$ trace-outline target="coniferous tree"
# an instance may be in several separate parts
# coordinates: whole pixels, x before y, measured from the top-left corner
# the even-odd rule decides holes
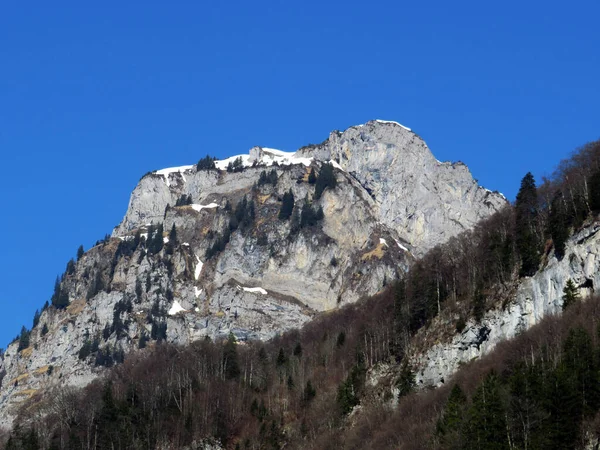
[[[40,319],[40,315],[41,315],[39,310],[36,310],[34,314],[33,321],[32,329],[33,328],[35,328],[38,324]]]
[[[399,396],[401,397],[407,395],[413,391],[416,385],[415,380],[415,375],[413,371],[412,367],[408,362],[404,361],[401,367],[401,370],[399,378],[397,382],[397,386],[399,390]]]
[[[84,249],[83,245],[80,245],[77,250],[77,261],[79,261],[82,257],[84,254]]]
[[[558,192],[554,197],[551,204],[548,220],[549,231],[553,241],[556,257],[560,260],[564,256],[565,244],[569,234],[568,218],[562,193]]]
[[[562,307],[563,311],[576,302],[580,297],[578,289],[572,279],[568,279],[564,288],[563,289],[563,295],[562,297],[563,303]]]
[[[535,181],[533,176],[529,171],[522,180],[520,189],[517,195],[515,207],[516,211],[515,223],[516,239],[516,246],[521,259],[521,263],[520,276],[531,276],[537,271],[540,261],[540,246],[536,231],[538,215],[538,201]]]
[[[467,406],[467,398],[458,384],[454,384],[441,417],[437,424],[436,433],[440,438],[441,442],[447,447],[456,448],[460,446],[460,437],[463,425],[464,418]]]
[[[231,333],[230,333],[227,341],[224,347],[223,356],[223,360],[224,374],[226,379],[234,379],[239,376],[241,371],[239,365],[237,351],[236,337]]]
[[[171,230],[169,234],[168,241],[165,249],[167,254],[169,255],[173,254],[173,252],[178,242],[177,235],[177,233],[175,223],[173,223]]]
[[[588,182],[588,196],[589,206],[591,210],[595,213],[600,212],[600,171],[596,171],[598,172],[593,173]]]
[[[509,448],[507,436],[506,411],[502,398],[501,391],[501,384],[496,374],[492,371],[479,387],[474,394],[472,404],[468,414],[466,448],[481,450],[503,450]]]
[[[315,183],[315,199],[319,199],[326,188],[334,189],[336,187],[337,183],[333,169],[333,165],[329,163],[324,163],[321,167]]]
[[[46,323],[44,323],[42,327],[41,334],[43,336],[47,334],[49,330],[48,331],[48,327]]]
[[[294,200],[294,196],[291,189],[289,191],[284,193],[281,207],[279,213],[278,218],[281,220],[287,220],[291,217],[293,210],[295,201]]]
[[[215,158],[208,155],[204,156],[206,157],[200,159],[197,164],[196,169],[197,167],[197,171],[206,170],[215,170],[216,168],[215,162]]]
[[[24,326],[23,325],[19,336],[19,340],[18,351],[20,351],[29,347],[30,343],[30,331]]]
[[[311,184],[315,184],[317,179],[314,168],[315,167],[311,167],[308,177],[308,183]]]

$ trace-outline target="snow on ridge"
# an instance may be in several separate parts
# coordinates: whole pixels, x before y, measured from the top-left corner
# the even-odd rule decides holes
[[[221,160],[216,160],[215,163],[216,168],[220,170],[226,170],[229,163],[233,163],[236,159],[241,158],[243,167],[249,167],[253,164],[250,161],[250,154],[244,154],[242,155],[235,155],[225,159]]]
[[[399,126],[407,130],[408,131],[412,131],[411,129],[395,121],[389,121],[377,119],[376,118],[375,122],[386,124],[394,124]]]
[[[507,200],[504,194],[498,191],[491,191],[491,190],[484,187],[483,188],[484,190],[489,193],[496,194],[500,195],[500,196],[506,200]]]
[[[199,212],[203,209],[210,209],[218,207],[219,205],[215,203],[211,203],[207,205],[194,204],[190,204],[191,208],[198,212]]]
[[[381,245],[386,245],[384,246],[389,247],[385,239],[383,238],[379,238],[379,241]]]
[[[267,295],[268,294],[266,290],[260,287],[256,287],[252,288],[248,287],[243,287],[242,289],[247,292],[255,293],[259,293],[263,295]],[[238,288],[240,287],[239,285]]]
[[[266,147],[261,147],[264,152],[270,153],[279,156],[293,157],[295,154],[295,152],[287,152],[277,149],[270,148]]]
[[[163,175],[165,179],[166,185],[170,187],[169,176],[172,173],[179,173],[181,174],[184,181],[186,183],[186,179],[184,175],[184,172],[190,170],[195,166],[193,165],[187,165],[185,166],[176,167],[161,169],[154,172],[157,175]]]
[[[180,312],[183,312],[188,311],[184,309],[176,299],[173,303],[172,307],[169,309],[168,314],[169,315],[174,315]]]
[[[287,152],[280,150],[262,147],[261,148],[263,151],[263,155],[258,163],[261,165],[270,166],[274,164],[275,162],[279,165],[285,165],[302,164],[308,167],[312,162],[314,158],[306,158],[296,157],[296,152]]]

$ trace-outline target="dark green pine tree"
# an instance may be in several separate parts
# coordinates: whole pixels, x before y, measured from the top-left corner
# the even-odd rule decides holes
[[[223,356],[223,366],[224,374],[226,379],[233,379],[237,378],[240,374],[240,370],[237,351],[237,342],[235,337],[231,332],[224,347]]]
[[[40,315],[41,315],[39,310],[36,310],[34,314],[33,323],[32,329],[33,328],[35,328],[38,324],[40,319]]]
[[[569,334],[563,345],[563,362],[574,378],[575,389],[584,414],[589,416],[596,412],[600,403],[600,393],[599,389],[600,375],[598,371],[598,365],[591,336],[583,327],[579,326],[569,330]]]
[[[396,385],[399,390],[399,397],[407,395],[414,391],[415,385],[415,375],[411,365],[405,360],[401,367],[400,375],[397,381]]]
[[[173,252],[178,242],[177,233],[175,223],[173,223],[171,230],[169,234],[168,241],[165,247],[165,252],[169,255],[173,254]]]
[[[77,250],[77,261],[79,261],[84,254],[84,248],[81,244]]]
[[[469,449],[484,450],[503,450],[509,448],[507,435],[506,414],[506,410],[502,400],[501,391],[501,384],[496,374],[492,370],[478,388],[474,394],[472,404],[468,414],[468,421],[466,425],[465,444],[465,448]]]
[[[281,207],[279,213],[278,218],[281,220],[287,220],[291,217],[293,210],[295,201],[293,193],[292,193],[291,188],[288,192],[284,193]]]
[[[564,288],[563,289],[563,293],[562,300],[563,298],[563,303],[562,307],[563,311],[576,302],[580,297],[577,286],[575,284],[572,279],[568,279]]]
[[[588,183],[588,196],[589,206],[591,210],[595,213],[600,212],[600,171],[597,171],[589,178]]]
[[[557,259],[561,260],[564,255],[566,241],[569,235],[569,228],[568,217],[563,196],[561,192],[558,192],[554,197],[551,203],[551,207],[549,213],[548,222],[549,232],[552,238]]]
[[[521,258],[521,263],[520,276],[532,276],[538,270],[540,261],[540,244],[537,236],[536,229],[538,214],[538,204],[537,191],[534,178],[529,171],[522,180],[519,192],[517,193],[515,208],[516,212],[515,225],[517,250]]]
[[[455,384],[452,389],[447,401],[443,412],[437,424],[436,430],[436,434],[445,448],[462,448],[461,440],[463,423],[467,406],[467,399],[464,393],[458,384]]]
[[[582,404],[576,388],[576,379],[563,362],[558,367],[547,375],[544,392],[545,408],[548,414],[548,418],[544,425],[545,444],[544,448],[556,450],[566,450],[576,448],[576,443],[582,419]]]
[[[317,179],[314,168],[315,167],[311,167],[308,177],[308,183],[311,184],[315,184]]]
[[[24,350],[25,349],[29,347],[30,343],[30,331],[24,326],[23,325],[19,336],[19,340],[18,351]]]
[[[326,188],[334,189],[336,187],[337,183],[333,169],[333,165],[328,163],[324,163],[321,167],[315,183],[315,199],[319,199]]]

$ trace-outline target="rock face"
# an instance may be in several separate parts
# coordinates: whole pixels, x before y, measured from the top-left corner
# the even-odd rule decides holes
[[[3,362],[6,373],[0,389],[0,425],[8,425],[23,401],[58,385],[85,386],[106,367],[121,361],[125,353],[163,340],[184,344],[201,338],[223,338],[232,333],[239,339],[268,339],[285,330],[301,326],[315,314],[378,292],[386,283],[405,271],[414,258],[504,206],[505,199],[478,186],[464,165],[438,162],[416,134],[396,123],[375,121],[332,134],[322,145],[304,147],[294,154],[255,146],[248,154],[216,162],[216,169],[198,170],[195,165],[162,170],[145,175],[133,192],[124,219],[109,238],[92,248],[66,270],[54,295],[69,304],[63,308],[47,307],[41,314],[39,325],[32,330],[29,348],[19,350],[17,341],[8,346]],[[328,186],[319,198],[309,172],[321,173],[326,162],[332,164],[336,186]],[[291,218],[279,219],[283,196],[292,193],[296,203]]]
[[[487,312],[480,323],[469,322],[461,334],[455,335],[451,341],[436,344],[414,360],[415,367],[418,368],[417,383],[427,386],[438,386],[451,378],[461,364],[482,356],[492,351],[497,344],[513,337],[538,323],[544,316],[561,312],[563,289],[570,278],[577,285],[582,299],[593,293],[596,286],[600,286],[600,224],[596,223],[573,236],[568,242],[563,259],[559,261],[553,255],[548,262],[547,266],[532,277],[522,280],[515,295],[504,309],[498,307]]]
[[[506,204],[506,200],[500,193],[493,193],[479,186],[463,163],[441,162],[435,159],[423,140],[410,130],[394,122],[373,121],[366,124],[352,127],[343,132],[333,132],[327,141],[318,146],[301,149],[298,153],[324,160],[333,159],[347,172],[357,180],[374,200],[381,222],[395,230],[414,247],[416,255],[421,255],[431,248],[468,229]]]

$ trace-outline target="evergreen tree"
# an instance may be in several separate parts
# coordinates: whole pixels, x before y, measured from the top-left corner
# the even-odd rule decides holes
[[[173,254],[173,252],[178,242],[177,235],[177,233],[175,223],[173,223],[170,233],[169,232],[168,242],[165,249],[167,254],[169,255]]]
[[[36,310],[34,314],[33,323],[32,328],[35,328],[38,324],[40,319],[40,315],[41,315],[39,310]]]
[[[337,183],[333,169],[333,165],[329,163],[324,163],[321,167],[315,183],[315,199],[319,199],[326,188],[334,189],[336,187]]]
[[[308,177],[308,183],[311,184],[315,184],[317,179],[314,168],[315,167],[311,167]]]
[[[41,334],[43,336],[47,334],[49,330],[47,325],[45,322],[42,327]]]
[[[455,384],[452,389],[447,401],[443,412],[437,424],[436,433],[439,437],[444,447],[449,447],[456,448],[460,446],[460,438],[462,430],[464,417],[467,405],[467,399],[464,393],[458,384]]]
[[[591,210],[595,213],[600,212],[600,171],[597,171],[589,178],[588,183],[588,196],[589,206]]]
[[[553,241],[556,257],[560,260],[564,256],[565,244],[569,234],[568,218],[562,193],[558,192],[554,197],[551,204],[548,220],[549,231]]]
[[[466,448],[481,450],[502,450],[509,449],[507,435],[506,410],[502,400],[501,389],[501,384],[496,374],[492,371],[478,388],[474,394],[472,404],[468,414]]]
[[[401,367],[401,370],[399,378],[396,384],[399,390],[399,397],[405,396],[414,391],[415,385],[415,375],[413,371],[412,367],[408,362],[404,361]]]
[[[223,354],[223,362],[224,374],[226,379],[234,379],[239,377],[241,370],[240,370],[237,352],[237,348],[236,339],[232,332],[230,333],[227,341],[225,344]]]
[[[197,164],[196,169],[197,167],[197,171],[206,170],[215,170],[216,168],[215,162],[215,158],[208,155],[204,156],[206,157],[200,159]]]
[[[516,211],[515,225],[517,250],[521,258],[521,265],[520,276],[532,276],[537,271],[540,261],[540,245],[537,235],[536,230],[538,214],[538,201],[535,181],[533,176],[529,171],[522,180],[520,189],[517,195],[515,207]]]
[[[81,244],[77,250],[77,261],[79,261],[82,257],[84,254],[84,248]]]
[[[567,308],[573,304],[579,299],[580,295],[577,287],[572,280],[573,279],[568,279],[564,288],[563,289],[563,295],[562,297],[563,303],[562,307],[563,311]]]
[[[164,245],[164,240],[163,236],[164,232],[163,224],[161,222],[157,227],[152,237],[149,230],[148,241],[148,252],[151,254],[155,254],[159,253],[162,249]]]
[[[278,218],[281,220],[287,220],[291,217],[293,210],[295,201],[294,200],[294,196],[291,189],[289,191],[284,193],[281,207],[279,213]]]
[[[315,398],[316,394],[316,390],[313,386],[310,380],[308,380],[306,384],[305,388],[303,392],[302,401],[304,405],[307,405]]]
[[[19,336],[19,340],[18,351],[24,350],[25,349],[29,347],[30,343],[30,331],[24,326],[23,325]]]
[[[276,362],[277,366],[282,366],[286,364],[287,363],[287,359],[284,352],[283,348],[280,348],[278,354],[278,356]]]
[[[239,172],[243,171],[244,167],[243,166],[243,161],[241,157],[241,156],[236,158],[233,162],[229,161],[227,168],[226,167],[227,172]]]

